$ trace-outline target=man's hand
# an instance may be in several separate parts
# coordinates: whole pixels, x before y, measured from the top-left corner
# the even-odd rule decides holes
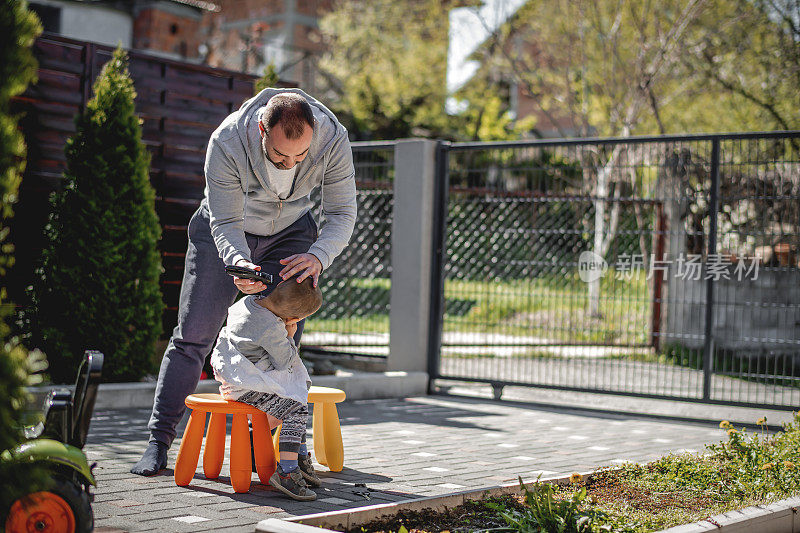
[[[313,286],[317,288],[319,276],[322,270],[322,265],[318,258],[312,254],[306,253],[292,255],[279,261],[284,267],[279,274],[284,281],[301,272],[296,279],[298,283],[311,276],[313,280]]]
[[[239,278],[234,276],[233,281],[237,288],[242,292],[246,294],[252,294],[260,292],[267,288],[263,282],[252,280]],[[260,271],[261,267],[241,258],[240,260],[236,262],[236,266],[241,266]]]
[[[285,326],[287,333],[288,338],[292,338],[295,336],[297,329],[297,325],[298,319],[290,319],[285,322]]]

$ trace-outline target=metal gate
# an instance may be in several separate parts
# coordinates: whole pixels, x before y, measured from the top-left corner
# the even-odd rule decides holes
[[[385,363],[389,342],[389,305],[391,281],[391,240],[393,205],[394,142],[352,143],[356,177],[358,212],[356,223],[350,243],[321,278],[321,289],[326,301],[320,311],[308,319],[303,336],[303,348],[307,352],[372,359],[378,367]],[[320,212],[316,219],[324,220]],[[320,205],[318,197],[314,205]]]
[[[800,131],[754,134],[674,136],[576,140],[441,144],[439,156],[438,222],[432,312],[435,321],[430,341],[430,377],[489,383],[497,387],[520,385],[754,406],[797,408],[800,396]]]

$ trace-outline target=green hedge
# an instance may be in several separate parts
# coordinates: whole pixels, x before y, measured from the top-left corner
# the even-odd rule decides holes
[[[6,271],[13,263],[13,247],[8,231],[24,167],[25,149],[23,138],[17,127],[17,117],[10,114],[9,104],[12,97],[22,93],[36,77],[36,64],[31,51],[32,43],[41,30],[38,18],[28,10],[26,2],[15,0],[0,0],[0,275],[3,279],[0,283],[0,452],[12,448],[22,441],[22,418],[27,399],[23,387],[33,383],[32,372],[43,366],[43,358],[40,352],[29,353],[12,334],[10,326],[13,304],[8,301]],[[32,470],[31,466],[0,461],[0,527],[4,523],[11,502],[34,487],[39,475],[38,470]]]
[[[161,230],[154,208],[155,194],[148,177],[149,156],[142,142],[141,122],[134,112],[135,90],[127,68],[127,55],[119,48],[99,75],[94,85],[94,96],[76,120],[77,132],[66,145],[67,168],[63,190],[53,196],[51,218],[45,230],[47,243],[34,292],[35,317],[33,326],[35,335],[50,357],[50,374],[54,382],[67,382],[73,380],[85,349],[97,349],[105,354],[104,379],[114,381],[136,380],[152,370],[151,355],[161,330],[162,300],[159,285],[161,266],[157,245]]]

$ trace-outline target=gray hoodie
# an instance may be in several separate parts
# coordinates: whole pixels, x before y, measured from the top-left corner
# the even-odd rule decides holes
[[[225,264],[230,265],[241,259],[252,261],[244,233],[266,236],[275,234],[289,226],[312,209],[311,192],[322,185],[322,208],[326,222],[322,227],[317,240],[308,251],[317,257],[325,270],[347,244],[353,231],[356,214],[356,200],[354,170],[351,148],[346,130],[325,106],[299,89],[276,89],[268,88],[243,103],[240,109],[227,117],[213,133],[209,141],[204,169],[206,178],[205,201],[209,209],[211,232],[218,251]],[[307,157],[296,166],[295,178],[288,196],[280,198],[269,180],[257,120],[270,97],[282,92],[294,92],[307,99],[313,110],[315,122],[312,140]],[[245,203],[244,190],[248,195]]]
[[[284,322],[270,311],[257,304],[253,296],[246,296],[235,303],[229,308],[226,326],[222,328],[212,353],[211,362],[216,379],[221,382],[220,393],[225,399],[235,400],[249,390],[276,395],[284,398],[290,398],[305,405],[311,381],[306,369],[298,355],[298,349],[293,340],[288,337]]]

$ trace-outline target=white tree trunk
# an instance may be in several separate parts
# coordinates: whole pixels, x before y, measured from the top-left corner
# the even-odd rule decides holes
[[[601,253],[603,245],[603,237],[605,226],[605,198],[608,192],[608,184],[606,166],[598,172],[595,194],[596,198],[593,203],[595,208],[594,225],[594,232],[593,251],[602,257]],[[600,295],[600,277],[589,282],[588,290],[589,314],[592,317],[600,317],[599,301]]]
[[[593,202],[595,208],[593,250],[599,257],[605,259],[606,255],[615,236],[618,225],[619,217],[620,202],[614,201],[611,206],[610,212],[606,221],[607,206],[610,182],[610,175],[619,155],[623,145],[617,145],[606,163],[597,171],[597,185],[595,189],[595,198]],[[590,316],[598,318],[602,316],[600,309],[600,288],[601,278],[588,282],[588,311]],[[619,198],[621,187],[617,185],[614,192],[614,199]]]

